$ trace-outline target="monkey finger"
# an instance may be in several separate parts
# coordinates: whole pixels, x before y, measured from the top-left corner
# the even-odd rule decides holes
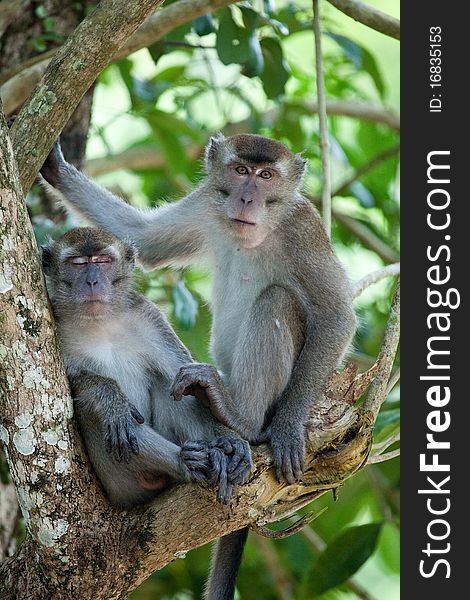
[[[247,455],[250,461],[251,452],[248,444],[242,440],[233,439],[231,444],[233,449],[233,453],[228,468],[229,473],[230,473],[236,470],[238,466],[242,461],[246,460]]]
[[[139,453],[139,447],[137,439],[135,435],[130,435],[129,439],[129,443],[131,450],[134,453],[132,454],[138,455]]]
[[[302,456],[300,452],[296,449],[291,451],[291,463],[294,477],[297,482],[303,482],[303,475]]]
[[[212,443],[213,447],[217,447],[218,448],[227,455],[231,455],[234,451],[234,446],[233,441],[231,438],[222,436],[218,438]]]
[[[232,486],[228,479],[228,475],[225,462],[224,467],[220,471],[218,484],[217,489],[217,500],[222,503],[226,504],[230,501],[231,495]]]
[[[219,484],[217,492],[217,501],[223,504],[228,505],[233,497],[237,486],[232,485],[229,481]]]
[[[131,402],[129,405],[131,415],[139,424],[143,424],[145,420],[141,413],[138,410]]]
[[[236,485],[240,485],[244,484],[247,480],[252,468],[251,464],[246,462],[241,462],[237,470],[229,475],[229,479],[232,484]]]

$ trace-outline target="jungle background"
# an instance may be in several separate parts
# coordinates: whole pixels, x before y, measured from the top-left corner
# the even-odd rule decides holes
[[[312,7],[311,2],[257,1],[229,5],[175,27],[148,48],[141,49],[106,67],[75,113],[62,138],[66,157],[94,178],[141,209],[181,197],[197,183],[203,172],[201,158],[204,145],[213,132],[253,132],[278,139],[310,161],[304,191],[318,205],[321,188],[321,178]],[[399,244],[399,119],[399,42],[351,19],[329,3],[321,1],[323,60],[326,94],[330,108],[328,120],[333,194],[333,243],[353,282],[385,265],[398,262]],[[394,600],[398,598],[399,548],[399,458],[367,466],[341,487],[336,501],[328,493],[315,502],[313,509],[329,508],[305,530],[287,539],[273,541],[250,534],[238,582],[238,597],[244,600],[292,600],[301,598]],[[210,328],[210,276],[205,270],[192,269],[137,272],[137,287],[163,309],[198,361],[209,362],[208,343]],[[0,81],[6,83],[17,65],[51,52],[95,5],[87,2],[23,2],[16,21],[5,28],[0,53]],[[189,600],[200,596],[209,563],[210,547],[205,545],[154,574],[129,597],[133,600],[162,599]],[[367,288],[355,302],[360,323],[350,357],[362,370],[372,365],[379,350],[395,284],[393,277]],[[68,216],[35,186],[26,198],[38,243],[57,237],[79,223]],[[399,437],[399,387],[397,383],[384,404],[373,432],[376,445],[394,436],[396,449]],[[398,17],[398,0],[375,0],[368,3]],[[17,542],[21,542],[21,523],[17,524]]]

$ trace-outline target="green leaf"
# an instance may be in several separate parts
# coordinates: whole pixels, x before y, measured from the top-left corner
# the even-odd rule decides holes
[[[177,27],[173,29],[166,35],[164,39],[170,41],[185,41],[185,36],[191,32],[192,24],[189,22]]]
[[[219,20],[219,27],[217,33],[216,49],[221,62],[226,65],[233,63],[244,64],[250,59],[249,34],[248,30],[242,28],[237,25],[233,19],[230,9],[227,8],[223,10]]]
[[[258,39],[254,33],[249,37],[249,47],[250,55],[248,60],[245,64],[241,72],[246,76],[251,78],[257,76],[264,71],[264,60],[262,51],[260,43]]]
[[[291,72],[289,66],[284,58],[282,48],[278,41],[273,38],[268,37],[261,40],[260,42],[264,60],[264,70],[260,77],[267,97],[271,99],[276,98],[284,92],[285,85],[290,76]]]
[[[289,35],[289,30],[288,26],[278,20],[271,18],[267,18],[266,21],[268,23],[272,26],[274,30],[278,32],[281,35],[285,36]]]
[[[215,32],[215,24],[213,16],[210,12],[197,18],[193,21],[192,26],[196,34],[201,37],[208,35]]]
[[[396,429],[397,429],[400,422],[400,408],[395,408],[390,410],[381,410],[378,416],[374,425],[374,440],[378,442],[387,437]]]
[[[243,21],[247,30],[251,32],[255,30],[259,23],[260,17],[258,13],[250,8],[243,6],[239,6],[242,13]]]
[[[318,557],[312,568],[308,573],[302,585],[302,598],[309,599],[317,596],[343,583],[358,571],[373,553],[377,545],[378,537],[382,527],[381,522],[347,528],[339,534]]]
[[[335,41],[342,49],[344,53],[347,57],[359,71],[363,66],[363,48],[348,38],[342,35],[329,32],[326,32],[325,35],[329,37]]]
[[[337,43],[342,49],[346,57],[348,58],[358,71],[362,69],[370,75],[381,98],[383,99],[386,91],[384,82],[374,57],[368,50],[342,35],[327,32],[326,35],[337,42]]]
[[[48,13],[46,9],[43,5],[40,5],[36,7],[34,12],[37,17],[41,19],[46,18],[48,15]]]
[[[198,312],[198,303],[194,297],[185,285],[181,280],[173,286],[172,293],[173,308],[175,317],[183,329],[191,329],[195,325]]]
[[[377,65],[376,61],[374,57],[369,51],[362,47],[362,52],[363,56],[362,65],[363,69],[370,75],[381,98],[384,99],[386,88],[381,74]]]
[[[157,64],[160,58],[167,53],[167,46],[161,41],[159,41],[147,47],[149,53],[155,64]]]

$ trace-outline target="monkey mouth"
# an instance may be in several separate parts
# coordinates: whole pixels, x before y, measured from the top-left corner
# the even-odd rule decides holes
[[[244,225],[249,225],[254,226],[257,224],[254,222],[246,221],[246,220],[235,218],[231,218],[231,221],[237,224]]]
[[[85,313],[91,316],[97,316],[102,314],[105,312],[107,304],[103,299],[94,298],[92,299],[88,299],[83,302],[83,306]]]

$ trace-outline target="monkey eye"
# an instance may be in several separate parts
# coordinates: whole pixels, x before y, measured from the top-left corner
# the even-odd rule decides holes
[[[243,175],[248,174],[248,168],[245,166],[241,165],[237,167],[236,166],[235,170],[238,174]]]
[[[91,262],[94,263],[109,263],[113,260],[111,256],[107,255],[98,255],[96,256],[92,256],[91,258]]]
[[[259,174],[260,177],[267,180],[268,179],[272,178],[272,172],[268,170],[262,170]]]
[[[69,260],[70,263],[76,265],[84,265],[88,263],[89,261],[88,257],[84,256],[74,256],[76,257],[71,257]]]

